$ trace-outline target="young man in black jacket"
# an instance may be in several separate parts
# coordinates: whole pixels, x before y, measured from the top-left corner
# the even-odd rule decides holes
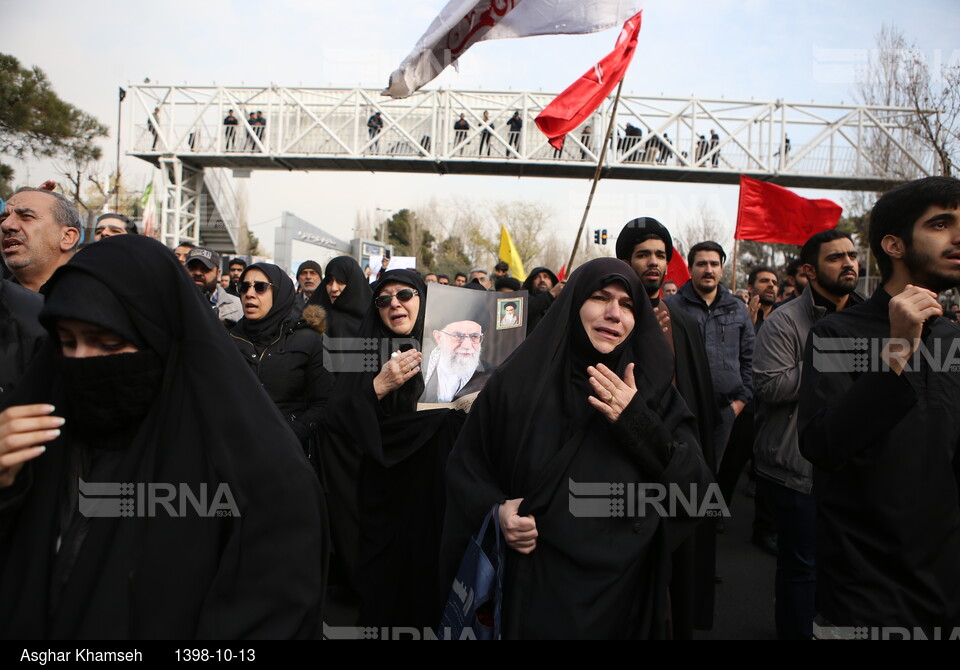
[[[869,239],[883,282],[868,301],[824,318],[813,327],[804,358],[799,413],[800,452],[814,465],[813,490],[817,506],[817,590],[819,617],[813,632],[820,637],[955,636],[960,622],[960,411],[960,329],[943,318],[936,294],[960,284],[960,181],[947,177],[930,177],[906,184],[882,196],[871,211]]]

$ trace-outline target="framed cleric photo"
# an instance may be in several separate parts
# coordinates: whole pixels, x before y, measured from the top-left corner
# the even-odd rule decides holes
[[[419,402],[426,405],[446,404],[479,391],[492,373],[523,341],[526,331],[523,317],[526,310],[527,292],[491,292],[433,283],[428,285],[427,291],[421,366],[425,387]]]
[[[523,302],[512,298],[497,298],[497,323],[496,328],[499,330],[511,328],[519,328],[525,325],[523,314]]]

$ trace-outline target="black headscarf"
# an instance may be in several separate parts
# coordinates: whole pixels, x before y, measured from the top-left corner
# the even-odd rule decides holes
[[[380,344],[378,354],[379,363],[374,371],[363,373],[360,379],[354,378],[353,382],[372,389],[373,379],[379,373],[382,366],[398,348],[405,350],[412,347],[422,352],[423,331],[426,307],[426,285],[418,274],[408,269],[388,270],[372,287],[371,296],[366,313],[360,327],[360,338],[375,338]],[[417,290],[420,303],[418,315],[412,332],[406,336],[398,336],[383,323],[380,311],[372,302],[386,284],[400,283]],[[422,371],[397,390],[391,393],[381,400],[380,406],[387,415],[416,411],[417,402],[425,387]],[[401,343],[396,346],[386,346],[394,340],[399,341],[411,340],[411,343]]]
[[[101,451],[95,439],[79,444],[68,420],[61,437],[47,444],[47,451],[20,472],[29,486],[0,549],[0,638],[35,639],[118,638],[205,639],[309,637],[317,634],[324,584],[326,516],[320,488],[298,442],[175,257],[159,242],[143,236],[114,236],[81,251],[46,284],[52,306],[81,274],[100,282],[113,295],[148,351],[163,363],[155,397],[123,449],[112,453],[109,479],[94,479],[132,484],[134,488],[163,482],[194,493],[229,491],[240,516],[199,516],[188,502],[185,515],[173,517],[160,508],[152,518],[140,506],[133,517],[86,517],[85,534],[66,573],[57,561],[69,547],[70,532],[61,519],[62,508],[70,506],[76,479],[69,476],[76,454]],[[56,335],[41,349],[12,404],[49,403],[66,410],[83,411],[65,391]],[[68,316],[82,320],[100,309],[79,295]],[[54,595],[54,575],[62,576],[62,588]],[[58,555],[53,552],[59,536],[63,541]],[[122,360],[127,354],[101,357]]]
[[[260,319],[254,320],[245,317],[240,320],[231,332],[257,345],[266,344],[276,339],[280,327],[285,323],[299,317],[298,313],[293,312],[296,296],[296,292],[293,282],[282,269],[273,264],[265,263],[258,263],[246,267],[239,280],[241,284],[249,272],[255,269],[263,273],[269,278],[273,300],[272,306],[268,313]],[[243,295],[238,296],[243,302]]]
[[[508,549],[509,597],[504,620],[510,635],[539,637],[656,636],[664,632],[669,549],[661,518],[631,527],[636,519],[575,519],[568,508],[568,482],[656,482],[679,466],[700,475],[697,450],[677,449],[678,459],[672,457],[671,438],[696,445],[693,419],[672,386],[673,368],[669,349],[636,274],[623,261],[605,258],[590,261],[576,270],[536,330],[493,375],[474,404],[449,460],[442,575],[448,589],[467,541],[494,503],[523,497],[520,515],[534,515],[540,536],[536,550],[527,558]],[[606,356],[594,349],[583,327],[579,311],[591,293],[615,281],[623,285],[634,300],[635,325],[628,339]],[[613,426],[586,399],[593,394],[584,368],[603,363],[621,376],[632,361],[638,395]],[[550,579],[565,586],[551,591]]]
[[[369,283],[356,260],[348,256],[341,256],[333,259],[328,263],[323,281],[311,297],[308,305],[321,305],[327,312],[327,327],[325,333],[330,338],[351,338],[359,336],[360,326],[364,316],[370,308],[372,297]],[[346,285],[335,302],[330,300],[326,287],[332,277]]]

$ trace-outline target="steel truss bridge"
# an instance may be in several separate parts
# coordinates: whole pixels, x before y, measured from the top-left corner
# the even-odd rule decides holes
[[[236,198],[230,173],[244,175],[253,170],[321,170],[550,177],[588,179],[594,174],[613,103],[612,97],[555,151],[535,126],[534,119],[556,93],[430,90],[402,100],[383,98],[376,89],[131,85],[130,154],[160,168],[160,225],[163,242],[200,241],[230,251],[240,237]],[[690,98],[623,96],[620,101],[602,178],[736,184],[741,174],[789,187],[878,191],[892,184],[886,165],[907,166],[917,177],[936,174],[936,156],[919,148],[907,128],[917,114],[912,108]],[[522,126],[511,129],[509,121],[518,113]],[[237,125],[223,124],[232,109]],[[249,114],[259,112],[264,123],[252,122]]]

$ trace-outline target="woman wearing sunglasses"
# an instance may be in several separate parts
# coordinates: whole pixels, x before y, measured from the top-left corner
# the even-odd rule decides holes
[[[316,433],[333,387],[333,375],[323,367],[322,336],[325,325],[325,312],[320,306],[308,306],[300,317],[295,308],[296,293],[293,282],[277,265],[259,262],[246,268],[240,278],[238,286],[244,316],[230,332],[232,339],[272,400],[289,423],[315,468],[319,468]]]
[[[50,335],[0,418],[0,639],[224,639],[313,637],[320,631],[327,525],[322,491],[286,422],[250,373],[175,256],[159,242],[142,236],[120,235],[86,247],[50,279],[41,321]],[[142,272],[151,282],[129,281]]]
[[[465,419],[464,413],[446,409],[417,412],[417,402],[424,389],[421,361],[426,286],[420,276],[409,270],[390,270],[372,286],[373,295],[359,332],[370,346],[353,370],[338,372],[336,389],[326,416],[327,440],[343,449],[351,449],[362,458],[359,470],[345,500],[329,497],[331,507],[355,505],[358,526],[352,539],[337,527],[338,513],[334,512],[334,545],[355,586],[360,600],[359,626],[432,627],[437,623],[439,544],[443,518],[444,492],[443,474],[447,456]]]

